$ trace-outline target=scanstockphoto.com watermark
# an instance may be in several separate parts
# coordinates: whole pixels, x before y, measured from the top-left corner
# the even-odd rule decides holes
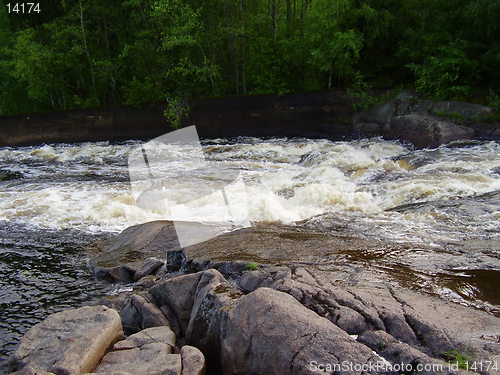
[[[408,374],[431,373],[440,373],[459,372],[460,370],[475,371],[496,371],[500,368],[497,361],[483,360],[485,361],[472,361],[459,364],[458,362],[444,363],[391,363],[387,361],[381,361],[365,363],[356,363],[348,361],[343,361],[339,363],[322,363],[318,361],[310,361],[309,366],[310,371],[329,374],[342,372],[359,373],[404,373]]]

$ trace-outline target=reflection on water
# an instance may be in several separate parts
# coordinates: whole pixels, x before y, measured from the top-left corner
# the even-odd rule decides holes
[[[454,270],[449,273],[439,275],[442,283],[451,290],[456,292],[463,298],[469,300],[478,300],[487,301],[493,305],[500,306],[500,270],[484,269],[477,269],[475,270]],[[500,307],[497,311],[497,315],[500,315]]]
[[[22,334],[35,323],[45,318],[49,313],[76,306],[92,301],[101,294],[106,286],[102,283],[94,280],[88,271],[82,247],[97,237],[78,231],[61,231],[35,230],[18,224],[0,223],[0,309],[1,313],[0,328],[0,373],[6,369],[5,360]]]

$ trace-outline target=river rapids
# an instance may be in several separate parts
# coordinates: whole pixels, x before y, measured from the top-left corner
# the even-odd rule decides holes
[[[237,171],[236,189],[243,189],[249,203],[245,218],[250,222],[264,222],[314,226],[323,230],[341,226],[353,236],[390,241],[419,243],[463,255],[458,262],[440,262],[440,269],[427,269],[428,272],[450,274],[450,288],[442,288],[438,293],[461,302],[468,300],[498,311],[500,283],[500,145],[495,142],[457,142],[434,149],[414,150],[406,144],[374,138],[366,140],[338,141],[302,139],[272,139],[238,138],[204,140],[203,150],[211,168]],[[104,293],[115,293],[117,288],[94,280],[87,269],[85,247],[91,242],[132,225],[158,219],[170,219],[168,212],[154,207],[138,207],[131,187],[127,160],[130,152],[141,144],[138,140],[116,144],[104,142],[0,148],[0,357],[6,357],[22,334],[33,324],[44,318],[48,313],[90,302]],[[192,187],[211,183],[230,184],[223,172],[180,177],[172,171],[168,200],[181,202]],[[183,220],[191,220],[201,213],[209,220],[218,220],[225,203],[205,198],[185,210]],[[182,170],[184,166],[180,162],[176,169]]]

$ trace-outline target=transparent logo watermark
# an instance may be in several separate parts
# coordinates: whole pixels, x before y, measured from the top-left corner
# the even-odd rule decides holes
[[[128,164],[132,193],[139,207],[159,213],[166,219],[173,221],[180,246],[185,247],[211,239],[228,229],[249,227],[248,198],[244,182],[241,177],[239,169],[223,163],[210,161],[206,158],[195,127],[191,126],[158,137],[132,150],[128,159]]]

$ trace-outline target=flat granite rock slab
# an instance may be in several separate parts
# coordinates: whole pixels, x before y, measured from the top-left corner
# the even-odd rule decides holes
[[[175,335],[170,328],[165,326],[155,327],[145,329],[137,333],[130,336],[126,339],[118,342],[113,346],[113,350],[126,350],[130,349],[139,348],[145,345],[156,343],[161,343],[169,345],[171,347],[175,347]]]
[[[180,354],[171,354],[171,346],[164,343],[152,343],[131,349],[114,351],[107,354],[102,360],[100,366],[93,372],[96,374],[106,374],[104,375],[119,373],[130,375],[182,375],[182,363]]]
[[[103,306],[88,306],[83,308],[62,311],[48,316],[45,320],[32,327],[23,337],[18,347],[10,359],[16,368],[30,367],[36,371],[47,371],[62,375],[69,374],[80,374],[93,371],[96,367],[105,353],[112,345],[123,337],[123,331],[120,316],[116,311]]]
[[[269,265],[311,264],[322,265],[336,264],[351,261],[349,251],[355,251],[359,253],[375,248],[386,248],[388,253],[392,250],[401,250],[409,246],[393,243],[360,238],[344,233],[335,234],[304,227],[276,224],[258,224],[254,226],[238,230],[183,249],[186,259],[201,263],[205,261],[218,262],[226,262],[249,261]]]

